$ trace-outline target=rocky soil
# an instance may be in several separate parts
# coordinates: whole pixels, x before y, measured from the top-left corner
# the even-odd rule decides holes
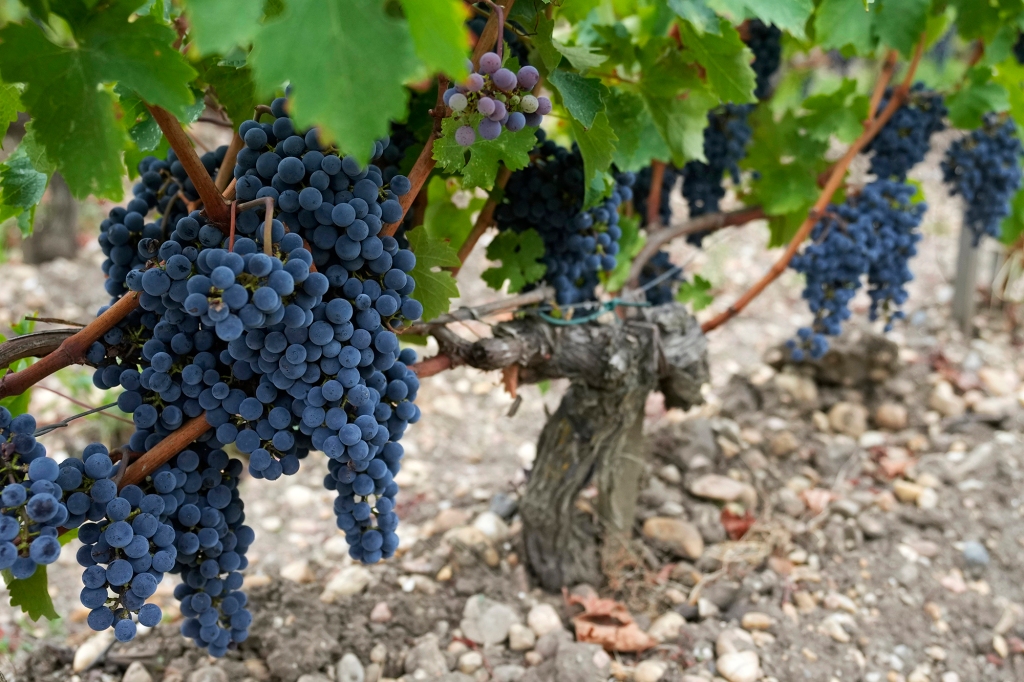
[[[664,410],[657,395],[648,404],[646,476],[635,526],[634,565],[600,585],[578,585],[561,595],[537,590],[522,560],[517,502],[527,479],[545,412],[554,408],[564,387],[525,387],[513,418],[498,377],[462,368],[425,381],[420,403],[425,416],[409,433],[401,496],[400,557],[372,568],[354,565],[333,523],[330,494],[319,486],[327,466],[312,456],[297,475],[272,483],[247,479],[242,484],[248,519],[257,531],[246,582],[255,619],[250,639],[222,660],[209,659],[180,637],[170,580],[155,595],[169,618],[127,645],[85,627],[73,546],[51,570],[51,593],[62,621],[36,624],[0,606],[0,671],[12,682],[381,682],[385,680],[465,682],[721,681],[935,682],[1024,680],[1024,492],[1024,362],[1019,361],[1020,336],[1007,310],[984,310],[975,333],[965,338],[948,318],[955,206],[947,205],[925,168],[927,198],[940,204],[929,216],[908,316],[886,340],[856,323],[825,359],[815,364],[788,366],[776,348],[806,318],[796,279],[787,275],[743,315],[709,337],[713,374],[704,405],[687,413]],[[28,310],[84,322],[102,301],[95,248],[87,247],[79,259],[33,268],[13,263],[0,266],[0,323],[10,323]],[[715,307],[726,304],[776,256],[763,251],[765,229],[754,226],[713,237],[699,254],[680,245],[677,262],[692,260],[722,286]],[[123,424],[97,416],[46,437],[55,456],[75,455],[90,440],[124,441]],[[44,385],[92,404],[107,402],[82,373],[68,371]],[[44,424],[80,410],[47,390],[35,392],[32,409]],[[598,596],[618,601],[617,618],[580,615]],[[482,261],[464,269],[466,303],[493,296],[474,287]],[[610,635],[619,647],[576,641],[595,630]],[[462,333],[486,333],[486,326],[471,322]],[[578,505],[585,509],[594,491],[584,490]]]

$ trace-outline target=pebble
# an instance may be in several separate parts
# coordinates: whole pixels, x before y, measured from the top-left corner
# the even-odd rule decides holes
[[[947,653],[944,648],[936,645],[925,647],[925,653],[934,660],[939,661],[944,661],[947,657]]]
[[[463,509],[453,508],[450,507],[439,512],[430,523],[429,528],[425,527],[429,534],[443,534],[455,528],[468,524],[472,517],[471,513]]]
[[[895,495],[901,502],[908,503],[915,503],[921,495],[925,488],[915,483],[901,479],[893,480],[893,491]]]
[[[962,551],[965,561],[972,566],[986,566],[990,561],[990,556],[988,551],[982,543],[975,541],[964,541]]]
[[[486,511],[479,514],[473,522],[472,526],[483,533],[491,542],[498,543],[505,541],[509,536],[509,527],[499,515],[491,511]]]
[[[685,618],[678,613],[671,611],[660,616],[653,622],[648,630],[648,635],[660,643],[678,638],[681,631],[686,622]]]
[[[489,503],[489,510],[499,516],[505,521],[510,520],[518,510],[518,500],[513,496],[502,493],[497,493],[491,499]]]
[[[448,666],[445,656],[440,650],[437,636],[431,633],[423,636],[414,647],[409,650],[404,659],[404,668],[406,673],[413,674],[418,670],[422,670],[428,678],[436,678],[448,672]]]
[[[665,482],[676,486],[682,482],[682,475],[679,469],[673,464],[668,464],[658,469],[658,476]]]
[[[315,581],[315,576],[309,566],[308,560],[297,560],[287,564],[281,568],[280,573],[282,578],[301,584]]]
[[[917,498],[916,502],[918,507],[922,509],[933,509],[937,507],[939,499],[937,491],[933,488],[929,487],[925,487]]]
[[[365,676],[365,670],[359,658],[354,654],[350,652],[343,655],[336,665],[335,670],[335,676],[336,682],[364,682]]]
[[[381,682],[383,672],[381,664],[377,663],[370,663],[365,670],[365,682]]]
[[[935,385],[929,399],[929,407],[946,417],[958,417],[964,414],[966,407],[964,399],[956,395],[954,389],[948,382],[941,381]]]
[[[560,617],[555,608],[551,604],[541,603],[533,606],[530,610],[527,616],[527,624],[536,636],[539,638],[551,632],[562,629],[563,625]]]
[[[830,426],[836,432],[848,435],[854,438],[859,438],[867,429],[867,409],[861,404],[842,401],[835,404],[830,410],[828,414]]]
[[[821,622],[820,631],[834,640],[841,643],[847,643],[851,641],[851,636],[836,619],[830,617]]]
[[[636,666],[633,675],[634,682],[658,682],[664,675],[668,668],[667,664],[661,661],[652,660],[648,660],[642,662]]]
[[[880,405],[876,410],[874,417],[875,422],[880,428],[892,431],[899,431],[905,429],[908,423],[908,412],[906,407],[898,403],[887,402]]]
[[[544,657],[540,653],[536,651],[529,651],[525,653],[524,658],[525,661],[528,666],[535,666],[539,665],[544,661]]]
[[[386,661],[387,653],[387,646],[381,642],[377,642],[371,650],[370,655],[370,661],[377,663],[383,663]]]
[[[698,528],[691,523],[677,518],[665,517],[651,517],[644,522],[642,530],[644,537],[667,549],[677,556],[693,559],[698,559],[704,553],[704,540]]]
[[[716,639],[715,646],[715,653],[719,658],[727,654],[754,650],[755,644],[752,635],[744,630],[733,628],[729,628],[722,631]]]
[[[825,596],[823,603],[824,607],[831,610],[842,610],[854,615],[857,611],[857,607],[853,600],[849,597],[843,594],[836,592],[831,592]]]
[[[138,661],[134,661],[129,666],[122,678],[122,682],[152,682],[153,678],[144,665]]]
[[[481,653],[477,651],[468,651],[459,656],[457,667],[459,671],[468,674],[472,674],[483,666],[483,658]]]
[[[93,635],[75,651],[72,668],[74,672],[82,672],[90,668],[98,662],[105,654],[108,649],[114,642],[113,630],[106,630]]]
[[[798,438],[790,431],[784,430],[775,434],[770,441],[770,449],[772,454],[777,457],[784,457],[796,451],[800,444]]]
[[[525,674],[526,670],[523,666],[515,665],[500,665],[493,668],[492,679],[496,682],[516,682],[522,678]]]
[[[992,646],[995,652],[1003,659],[1008,658],[1009,654],[1009,647],[1005,638],[1001,635],[996,634],[992,640]]]
[[[351,596],[362,592],[371,582],[373,577],[368,569],[360,565],[352,565],[344,568],[329,581],[320,596],[320,600],[325,603],[334,603],[338,598]]]
[[[386,623],[392,619],[392,613],[387,603],[388,602],[381,601],[376,604],[371,611],[370,616],[370,621],[376,623]]]
[[[229,682],[228,676],[224,670],[216,667],[204,666],[192,672],[188,678],[188,682]]]
[[[730,653],[720,657],[716,660],[716,667],[719,674],[729,682],[753,682],[762,676],[759,658],[756,652],[750,651]]]
[[[941,682],[962,682],[959,674],[953,671],[948,671],[943,674],[941,678]]]
[[[698,478],[691,483],[689,489],[694,496],[726,502],[742,501],[749,506],[756,504],[757,496],[755,489],[751,486],[728,477],[715,474],[708,474]]]
[[[331,682],[327,676],[323,674],[319,673],[308,673],[300,676],[296,682]]]
[[[257,680],[265,681],[271,679],[271,673],[268,667],[264,661],[258,658],[250,658],[244,660],[244,666],[251,677]]]
[[[535,647],[535,651],[545,659],[553,658],[556,654],[563,642],[573,642],[573,636],[567,631],[563,629],[559,629],[548,633],[539,638]]]
[[[529,627],[518,623],[513,623],[509,629],[509,648],[513,651],[526,651],[532,649],[536,642],[536,636],[533,630]]]
[[[743,615],[741,622],[741,626],[746,630],[769,630],[775,623],[775,619],[768,615],[762,612],[751,611]]]
[[[884,521],[878,515],[871,513],[863,513],[857,519],[857,523],[864,535],[868,539],[875,539],[884,538],[887,534],[887,527]]]
[[[463,610],[463,618],[460,623],[464,636],[474,642],[487,646],[501,643],[507,639],[511,625],[522,621],[518,611],[507,605],[489,599],[481,594],[469,597]]]
[[[1017,379],[1014,373],[1010,370],[1000,370],[990,367],[981,367],[977,373],[979,381],[985,390],[990,394],[996,396],[1005,396],[1009,395],[1015,391],[1017,386]]]

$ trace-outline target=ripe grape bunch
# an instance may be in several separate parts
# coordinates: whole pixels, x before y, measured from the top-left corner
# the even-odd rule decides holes
[[[895,179],[902,181],[913,166],[923,160],[928,150],[931,135],[946,128],[943,119],[947,113],[942,94],[926,91],[922,82],[914,85],[905,101],[894,113],[865,149],[866,152],[874,151],[870,169],[880,180]],[[889,87],[879,105],[879,111],[887,106],[893,91]]]
[[[479,70],[474,70],[472,63],[468,64],[471,73],[464,83],[449,89],[443,95],[444,104],[452,109],[454,121],[461,124],[455,132],[455,140],[459,145],[468,146],[473,144],[478,133],[483,140],[494,140],[499,136],[503,127],[510,132],[518,132],[527,126],[538,127],[544,115],[550,113],[552,105],[548,97],[531,94],[539,82],[540,74],[536,68],[528,65],[521,67],[517,74],[503,67],[501,58],[496,52],[487,52],[480,57]]]
[[[966,204],[965,224],[973,233],[973,243],[976,247],[986,234],[997,239],[1001,234],[1001,222],[1010,212],[1010,201],[1021,186],[1021,158],[1024,153],[1013,119],[990,114],[985,117],[982,125],[951,145],[941,165],[945,182],[951,185],[950,194],[961,194]]]
[[[593,300],[600,273],[613,270],[616,266],[622,232],[618,225],[620,204],[632,198],[632,189],[635,179],[632,173],[619,173],[616,178],[616,186],[609,197],[595,208],[583,210],[584,189],[583,159],[576,145],[570,151],[543,137],[543,133],[538,130],[538,138],[541,142],[536,159],[525,168],[512,174],[506,186],[504,196],[495,213],[499,229],[521,232],[534,228],[544,240],[545,252],[542,260],[546,267],[544,280],[555,288],[557,302],[561,305],[570,305]]]
[[[862,285],[862,277],[867,276],[871,300],[871,320],[883,316],[888,329],[902,313],[897,309],[906,299],[905,285],[912,277],[906,263],[916,252],[916,243],[921,237],[916,231],[926,207],[923,203],[910,203],[916,188],[904,183],[880,179],[866,186],[859,195],[852,195],[841,205],[832,205],[812,230],[810,244],[789,263],[792,268],[807,277],[803,296],[815,318],[812,325],[798,330],[797,338],[788,342],[794,360],[800,361],[807,355],[816,359],[824,355],[829,346],[826,336],[837,336],[841,330],[841,323],[852,315],[848,305]]]
[[[754,54],[754,60],[751,65],[755,73],[756,81],[754,94],[760,100],[766,99],[771,93],[771,78],[778,69],[781,61],[781,54],[782,50],[781,41],[782,31],[775,26],[755,19],[747,22],[746,27],[747,37],[744,41]]]

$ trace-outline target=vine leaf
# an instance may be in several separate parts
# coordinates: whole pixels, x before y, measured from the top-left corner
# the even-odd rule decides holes
[[[639,93],[643,98],[654,124],[668,148],[674,163],[681,167],[687,160],[694,159],[704,161],[703,132],[707,124],[707,112],[718,104],[718,100],[698,76],[695,68],[685,63],[681,55],[675,50],[665,53],[651,49],[642,56],[643,77],[639,86]]]
[[[607,55],[601,54],[596,47],[583,45],[571,46],[565,45],[557,40],[552,38],[552,45],[556,51],[563,56],[579,71],[585,71],[589,69],[598,67],[608,59]]]
[[[423,227],[432,239],[448,241],[453,249],[458,250],[465,241],[473,227],[472,215],[481,209],[486,200],[467,191],[463,190],[457,178],[451,177],[447,179],[439,176],[432,176],[427,191],[427,207],[424,213]]]
[[[713,35],[720,35],[720,23],[719,18],[712,9],[708,7],[704,0],[668,0],[668,6],[676,15],[690,23],[697,34],[709,33]]]
[[[802,103],[801,108],[809,112],[800,119],[804,127],[813,139],[826,142],[833,133],[842,142],[851,143],[863,132],[862,112],[866,112],[869,104],[868,97],[856,93],[857,84],[855,79],[844,79],[834,91],[811,96]]]
[[[737,22],[751,15],[756,17],[766,24],[772,24],[800,39],[805,38],[805,24],[815,8],[812,0],[712,0],[712,6],[732,16]],[[681,0],[670,0],[671,7]]]
[[[711,283],[707,280],[699,275],[694,275],[693,282],[683,281],[680,285],[677,293],[676,300],[682,303],[691,303],[694,312],[697,312],[705,308],[713,302],[714,296],[708,293],[711,288]]]
[[[22,145],[0,165],[0,222],[17,217],[17,223],[23,237],[31,236],[35,210],[45,191],[49,178],[47,174],[37,171]]]
[[[48,592],[48,583],[46,565],[39,565],[33,575],[26,579],[15,579],[9,569],[2,570],[2,574],[10,596],[10,607],[18,607],[33,621],[43,618],[50,620],[57,620],[59,616],[54,608],[52,600]]]
[[[241,45],[248,45],[259,31],[261,18],[263,14],[263,2],[239,2],[235,0],[186,0],[186,13],[189,17],[190,36],[196,49],[201,56],[217,53],[225,54],[235,47]]]
[[[874,49],[876,40],[873,31],[876,15],[875,8],[877,3],[869,4],[867,11],[863,3],[847,0],[823,0],[818,7],[815,17],[815,31],[819,44],[826,49],[841,49],[849,45],[859,54],[870,54]]]
[[[905,57],[909,57],[926,26],[931,5],[931,0],[884,0],[877,12],[877,20],[875,24],[875,31],[881,42],[897,50]]]
[[[946,99],[951,123],[958,128],[972,129],[981,125],[984,114],[991,112],[1001,112],[1010,109],[1010,96],[1008,92],[1018,92],[1024,71],[1017,65],[1004,64],[1000,66],[1002,80],[1007,87],[991,80],[992,72],[991,68],[979,66],[972,68],[967,75],[962,87]]]
[[[418,57],[432,70],[445,73],[456,81],[460,81],[468,75],[466,60],[469,47],[465,22],[468,16],[465,4],[459,0],[402,0],[402,6],[409,23],[412,38]]]
[[[200,73],[200,79],[209,85],[217,102],[223,109],[236,128],[246,119],[251,118],[257,101],[251,70],[249,67],[236,67],[222,63],[215,57],[210,57],[195,65]]]
[[[599,79],[591,78],[586,78],[575,73],[561,69],[555,69],[549,73],[548,81],[558,89],[563,103],[570,114],[586,128],[592,127],[595,117],[606,108],[603,99],[608,90]]]
[[[620,90],[611,90],[606,103],[606,114],[618,140],[613,161],[620,170],[637,171],[649,165],[652,159],[666,160],[671,156],[668,147],[662,139],[642,98],[631,92]]]
[[[486,257],[493,261],[501,261],[501,266],[486,269],[481,276],[486,284],[496,290],[500,290],[503,284],[508,281],[508,292],[515,293],[521,291],[525,285],[538,281],[546,273],[546,265],[538,260],[545,254],[545,246],[542,238],[536,230],[530,229],[520,233],[509,230],[500,232],[496,238],[487,246]]]
[[[681,22],[680,27],[680,36],[685,49],[683,56],[696,61],[705,71],[707,83],[722,101],[737,103],[756,102],[754,91],[756,83],[755,75],[750,65],[753,59],[753,54],[742,41],[736,30],[724,18],[721,22],[721,35],[706,34],[702,36],[698,35],[689,22]]]
[[[504,129],[496,139],[488,141],[479,138],[469,147],[460,146],[455,139],[455,131],[465,123],[474,127],[482,116],[478,114],[464,118],[464,122],[457,122],[451,118],[445,118],[442,123],[442,134],[435,141],[433,147],[433,157],[440,167],[450,173],[462,173],[464,188],[482,187],[492,188],[496,179],[499,161],[511,171],[519,170],[529,165],[529,155],[536,144],[535,129],[528,127],[514,133]],[[465,161],[468,152],[470,161]]]
[[[298,127],[319,125],[323,141],[338,141],[342,150],[353,155],[362,163],[367,163],[372,153],[374,141],[388,134],[391,120],[400,120],[405,116],[409,93],[403,82],[415,71],[416,61],[408,25],[388,15],[379,0],[290,0],[281,16],[266,23],[256,37],[250,59],[257,84],[262,92],[276,91],[286,81],[291,82],[290,113]],[[293,40],[282,40],[281,35],[302,36]]]
[[[428,321],[448,312],[450,308],[450,299],[459,297],[459,290],[456,282],[449,271],[441,269],[447,267],[457,267],[461,264],[456,251],[447,241],[432,238],[424,228],[410,230],[407,235],[410,247],[416,257],[416,265],[410,274],[416,281],[415,298],[424,306],[423,319]]]
[[[593,125],[588,129],[584,128],[580,122],[574,119],[570,122],[584,162],[584,177],[585,189],[584,208],[593,206],[607,193],[610,183],[606,172],[610,167],[614,157],[617,139],[614,131],[609,124],[607,115],[603,112],[596,117]]]
[[[97,14],[66,16],[77,45],[71,48],[52,43],[35,23],[9,24],[0,30],[0,69],[6,82],[25,83],[22,101],[34,120],[36,132],[49,158],[56,161],[73,194],[81,199],[91,194],[120,200],[123,195],[121,153],[127,140],[115,117],[113,97],[99,85],[116,81],[139,93],[145,100],[181,115],[195,100],[187,84],[197,74],[171,45],[177,34],[151,17],[137,17],[131,24],[127,20],[137,3],[130,0],[119,0]]]
[[[20,90],[17,86],[0,82],[0,126],[5,132],[10,124],[17,120],[18,111],[23,107],[20,97]]]

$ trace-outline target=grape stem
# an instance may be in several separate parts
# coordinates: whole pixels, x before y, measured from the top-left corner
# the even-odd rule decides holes
[[[214,182],[200,160],[187,135],[175,117],[163,108],[147,104],[147,108],[167,139],[197,191],[204,206],[204,210],[210,222],[226,233],[230,218],[228,206]]]
[[[5,374],[0,381],[0,399],[15,395],[19,395],[44,378],[65,367],[81,363],[90,346],[139,306],[139,293],[129,292],[84,328],[66,339],[53,351],[39,361],[18,372]]]
[[[461,264],[451,269],[452,277],[456,276],[468,258],[478,241],[488,228],[492,226],[494,221],[494,213],[497,206],[496,193],[493,189],[488,199],[482,208],[472,229],[465,241],[459,249],[458,256]],[[506,167],[502,165],[498,173],[495,184],[496,188],[504,189],[511,175],[511,171]]]
[[[128,485],[138,484],[143,481],[154,471],[184,449],[211,428],[207,421],[204,413],[190,420],[169,435],[131,464],[127,469],[119,484],[119,488],[123,488]]]
[[[237,132],[235,132],[219,169],[215,183],[218,192],[222,194],[230,182],[234,179],[233,174],[233,170],[237,157],[238,152],[244,147],[244,142]]]
[[[638,288],[641,270],[658,252],[663,246],[676,239],[691,234],[709,232],[727,227],[741,225],[765,217],[762,207],[751,207],[729,212],[723,212],[707,214],[692,219],[674,227],[669,227],[650,234],[644,246],[632,263],[627,281],[630,288]]]
[[[503,55],[503,45],[504,41],[503,34],[503,30],[505,22],[504,16],[504,8],[496,4],[491,0],[484,0],[487,5],[490,6],[493,12],[498,17],[497,25],[501,28],[496,32],[495,45],[495,51],[500,60]]]
[[[915,49],[913,57],[902,82],[893,92],[885,108],[876,116],[870,116],[861,135],[852,144],[834,168],[819,198],[781,256],[765,275],[724,311],[702,324],[702,329],[705,333],[717,328],[738,314],[784,272],[820,217],[826,210],[833,196],[842,183],[846,172],[851,162],[878,133],[906,99],[915,73],[922,57],[925,38],[923,34]],[[884,90],[892,76],[892,71],[883,70],[875,90]]]
[[[648,193],[647,202],[646,220],[649,232],[651,228],[661,226],[660,214],[661,192],[666,166],[665,162],[654,160],[651,164],[651,182]]]

